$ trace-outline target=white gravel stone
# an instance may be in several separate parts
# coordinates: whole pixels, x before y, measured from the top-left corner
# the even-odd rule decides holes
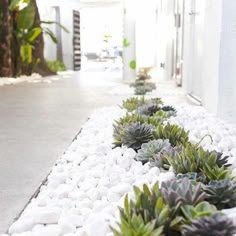
[[[135,160],[136,152],[132,149],[124,147],[113,148],[112,142],[113,122],[126,113],[118,107],[113,107],[96,110],[92,115],[89,120],[83,127],[82,131],[70,146],[64,155],[59,158],[49,175],[47,184],[41,187],[40,192],[37,198],[32,200],[23,213],[19,220],[12,225],[9,230],[9,236],[112,236],[109,225],[115,227],[116,223],[119,218],[119,211],[117,206],[123,207],[124,197],[127,192],[130,199],[134,198],[131,186],[136,185],[140,187],[145,183],[150,185],[157,181],[161,182],[169,180],[175,177],[173,171],[164,172],[156,167],[151,167],[148,163],[144,165],[140,162]],[[234,166],[233,173],[236,177],[236,127],[225,123],[207,113],[203,108],[186,105],[176,106],[178,112],[176,117],[170,118],[169,123],[174,123],[190,130],[190,141],[197,144],[205,134],[210,134],[213,139],[213,143],[207,136],[201,143],[206,149],[221,151],[226,155],[230,155],[230,162]],[[232,218],[236,218],[236,209],[231,209],[225,213]]]
[[[17,221],[9,228],[9,234],[20,233],[26,232],[31,230],[33,227],[35,223],[33,220],[34,219],[21,219]]]

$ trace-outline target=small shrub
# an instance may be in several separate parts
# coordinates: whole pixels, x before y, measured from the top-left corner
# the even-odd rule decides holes
[[[54,61],[47,61],[47,64],[50,70],[54,72],[63,71],[67,70],[66,69],[66,67],[64,63],[58,60]]]

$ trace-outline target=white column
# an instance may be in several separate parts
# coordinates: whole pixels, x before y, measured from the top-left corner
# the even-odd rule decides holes
[[[235,81],[236,79],[236,32],[235,28],[236,16],[235,11],[236,13],[236,1],[232,0],[223,0],[222,9],[222,23],[220,47],[219,75],[219,92],[218,115],[224,119],[228,119],[236,123],[236,85]]]
[[[155,56],[157,46],[155,41],[155,37],[156,29],[155,31],[156,23],[156,0],[149,0],[147,4],[147,0],[138,0],[136,4],[137,6],[137,10],[136,31],[136,52],[137,68],[146,67],[151,67],[155,65]]]
[[[135,47],[136,49],[135,40],[135,32],[136,12],[136,1],[134,0],[124,0],[124,39],[128,39],[126,40],[131,44],[127,47],[123,47],[123,78],[125,82],[131,82],[135,80],[136,78],[136,70],[132,70],[129,65],[132,60],[136,60],[136,52]]]

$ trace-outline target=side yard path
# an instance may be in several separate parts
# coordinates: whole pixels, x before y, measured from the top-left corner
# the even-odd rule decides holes
[[[36,81],[38,83],[20,83],[16,85],[8,85],[0,86],[0,182],[0,233],[5,232],[24,207],[33,194],[45,178],[60,155],[62,155],[84,123],[91,112],[96,108],[114,104],[118,104],[122,100],[121,96],[112,95],[107,92],[106,79],[110,78],[112,80],[120,82],[119,75],[108,73],[104,79],[104,73],[87,73],[83,74],[77,73],[78,74],[64,76],[57,81],[54,76],[52,83]],[[43,80],[49,81],[47,78]],[[92,82],[96,79],[96,83]]]
[[[132,149],[125,147],[120,147],[114,148],[113,144],[113,122],[124,115],[125,111],[116,106],[96,110],[90,117],[89,121],[84,125],[82,131],[62,156],[58,159],[49,176],[46,184],[41,187],[39,195],[28,205],[19,219],[10,227],[9,235],[20,236],[59,236],[63,235],[72,236],[112,236],[110,226],[116,227],[116,223],[119,218],[119,213],[118,206],[123,206],[124,197],[127,192],[132,199],[132,185],[142,186],[143,183],[152,184],[157,181],[161,182],[173,179],[174,175],[174,170],[164,171],[157,167],[152,167],[147,163],[143,165],[140,161],[135,160],[136,152]],[[174,123],[179,125],[190,131],[189,139],[193,143],[198,143],[204,135],[209,134],[212,136],[213,142],[206,138],[200,143],[205,149],[216,150],[230,156],[229,161],[233,166],[233,175],[236,175],[236,128],[208,114],[203,108],[186,105],[176,105],[177,116],[169,119],[170,123]],[[236,217],[236,208],[226,211],[231,218],[235,221]]]

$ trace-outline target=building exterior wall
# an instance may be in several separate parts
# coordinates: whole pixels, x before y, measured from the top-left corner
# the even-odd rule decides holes
[[[236,88],[235,84],[236,76],[236,13],[235,15],[236,9],[236,2],[233,0],[223,0],[222,5],[222,22],[220,50],[219,73],[219,96],[218,111],[218,115],[225,118],[235,122],[236,124]]]
[[[220,117],[236,123],[236,88],[235,84],[236,70],[236,33],[235,29],[236,17],[236,2],[232,0],[210,0],[205,1],[204,12],[204,23],[202,26],[204,30],[204,34],[198,39],[202,41],[203,50],[201,54],[195,54],[191,51],[193,47],[193,39],[189,36],[195,28],[189,21],[188,18],[185,22],[184,67],[183,85],[187,94],[192,92],[194,83],[198,83],[201,88],[201,94],[200,98],[204,107],[209,111]],[[190,10],[188,4],[194,1],[187,1],[186,10],[186,17]],[[198,35],[194,35],[195,38],[200,36]]]

